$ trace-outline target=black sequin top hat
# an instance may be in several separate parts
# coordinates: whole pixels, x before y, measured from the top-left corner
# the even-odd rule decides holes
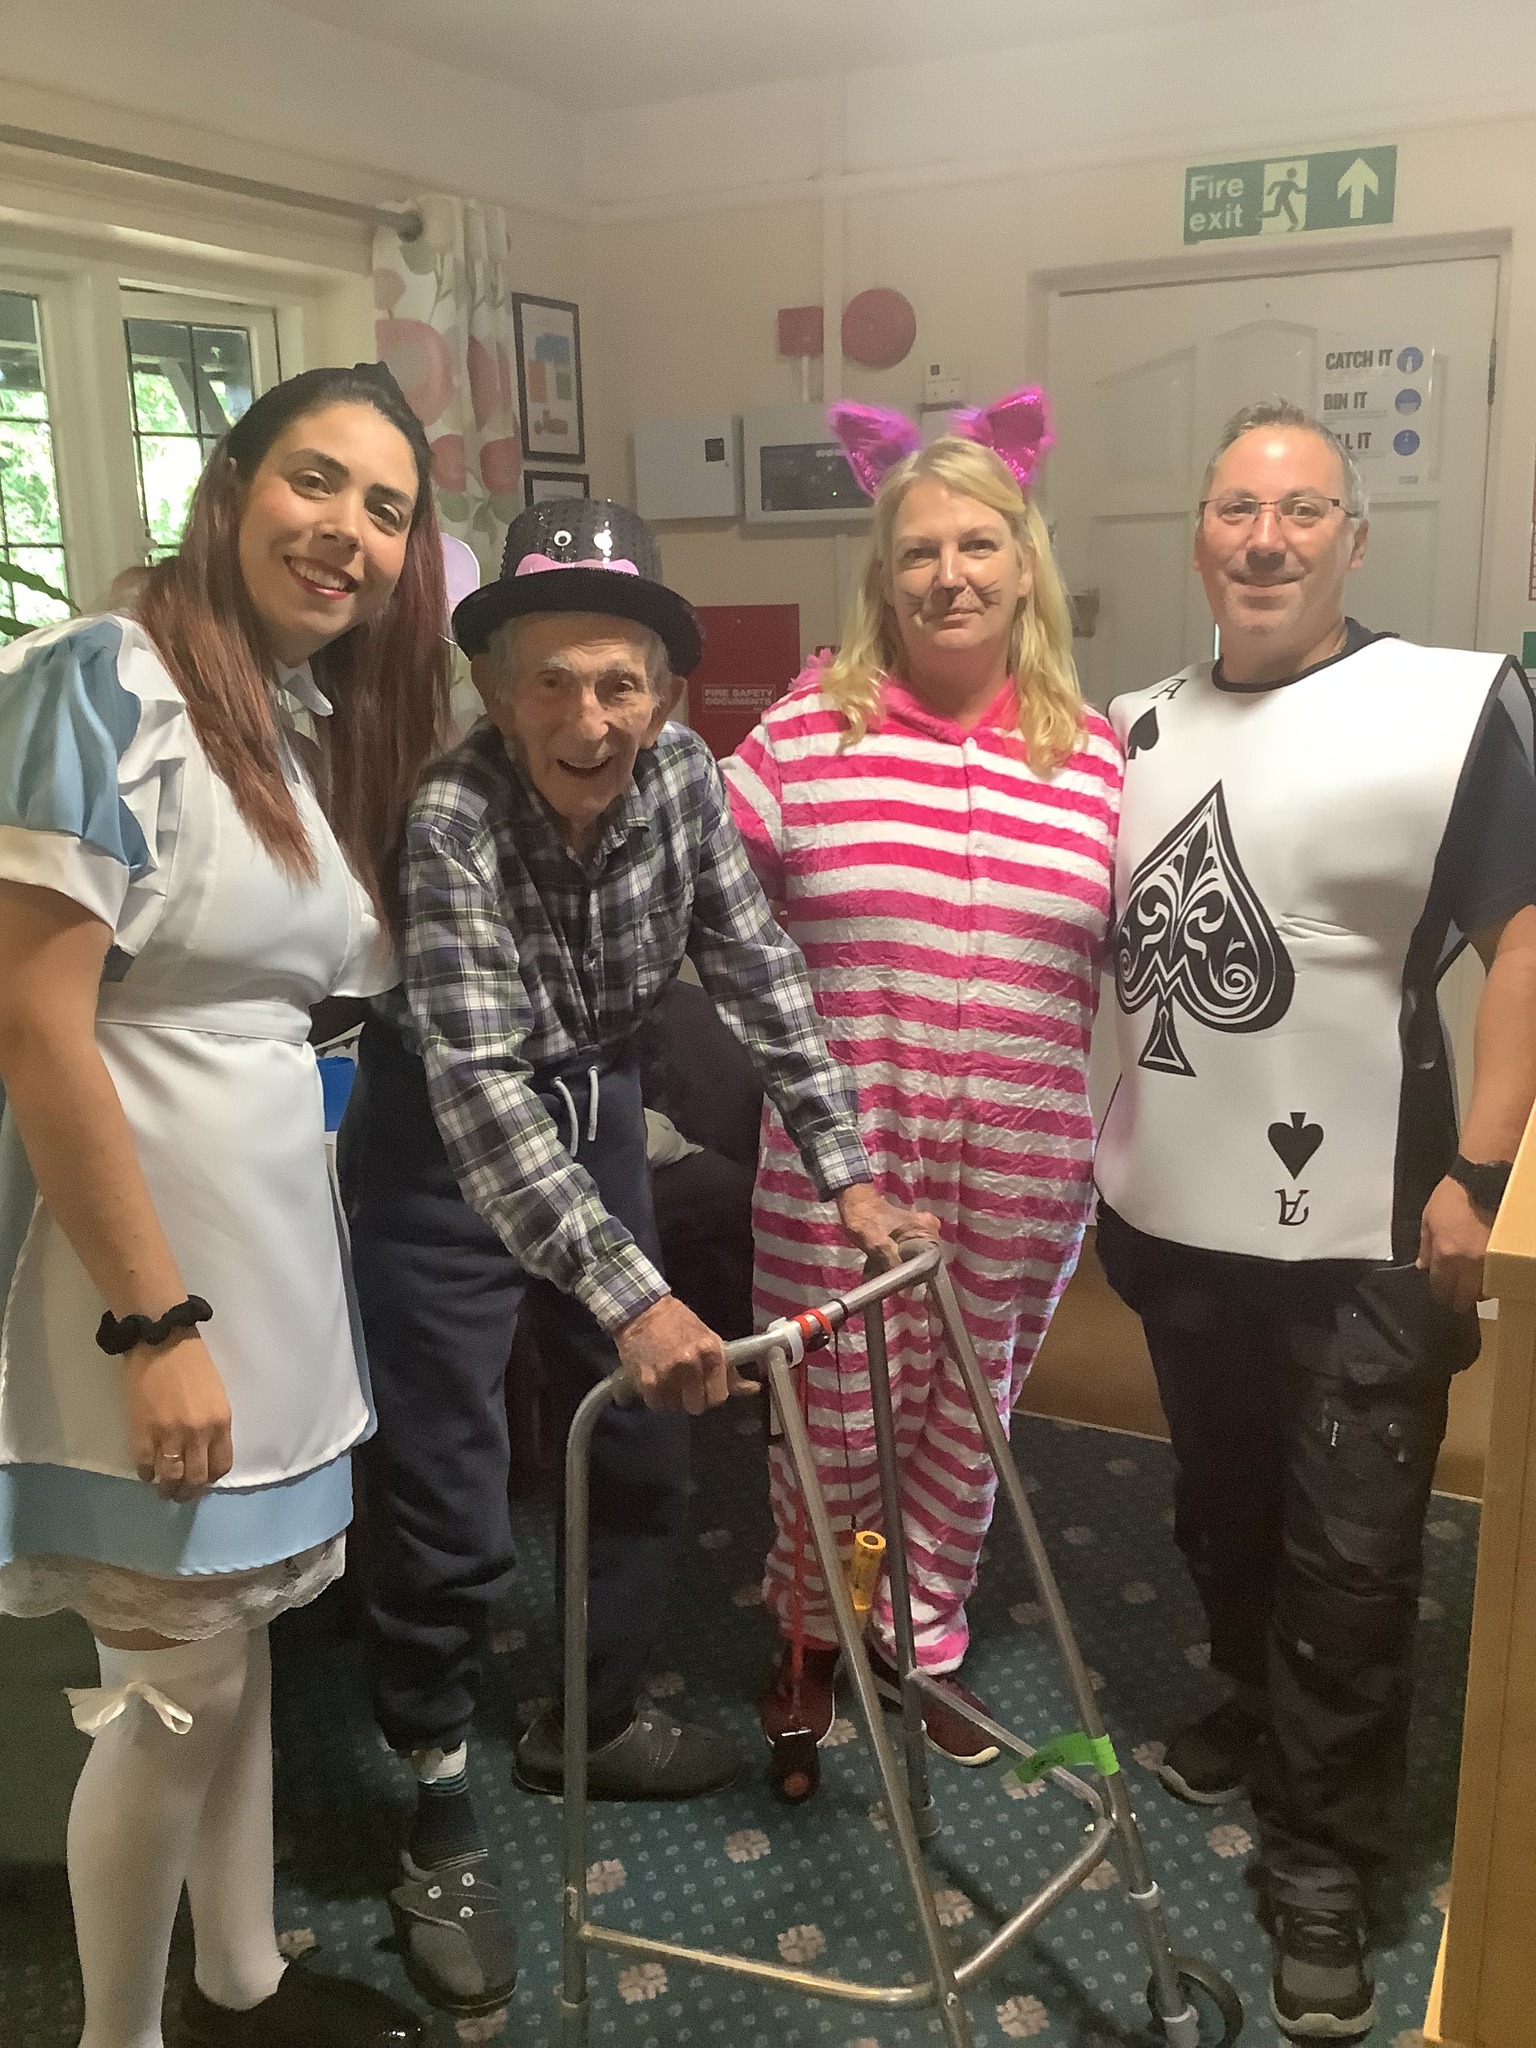
[[[614,615],[654,629],[666,648],[674,675],[687,676],[698,664],[703,649],[693,607],[663,583],[658,545],[648,526],[632,509],[607,501],[574,499],[541,502],[520,514],[509,526],[499,578],[467,596],[453,612],[453,632],[460,647],[471,657],[484,652],[495,629],[508,620],[535,613],[574,612]]]

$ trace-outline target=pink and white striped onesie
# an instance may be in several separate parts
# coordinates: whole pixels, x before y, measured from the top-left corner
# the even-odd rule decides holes
[[[1050,781],[1029,769],[1018,733],[1003,728],[1014,708],[1010,685],[969,733],[887,681],[883,717],[855,747],[840,752],[841,723],[809,669],[724,765],[735,818],[764,889],[806,957],[831,1051],[854,1075],[876,1187],[889,1199],[940,1218],[961,1310],[1005,1423],[1078,1254],[1090,1204],[1093,1133],[1085,1079],[1108,911],[1123,761],[1107,721],[1091,710],[1080,748]],[[966,1614],[996,1484],[960,1381],[925,1307],[901,1298],[887,1307],[887,1328],[919,1661],[936,1672],[956,1669],[968,1644]],[[754,1204],[755,1308],[760,1326],[843,1291],[860,1277],[860,1263],[813,1190],[777,1115],[768,1108]],[[878,1480],[861,1328],[841,1337],[841,1372],[830,1350],[810,1359],[809,1422],[835,1529],[880,1527]],[[777,1535],[766,1564],[765,1601],[786,1635],[795,1562],[796,1488],[782,1447],[769,1453]],[[804,1574],[807,1641],[835,1642],[829,1609],[807,1538]],[[892,1653],[888,1588],[882,1586],[874,1617],[877,1640]]]

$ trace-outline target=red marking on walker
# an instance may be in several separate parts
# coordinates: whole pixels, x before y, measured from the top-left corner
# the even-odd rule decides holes
[[[824,1309],[813,1308],[801,1312],[793,1318],[793,1324],[807,1349],[820,1348],[831,1341],[836,1331]]]

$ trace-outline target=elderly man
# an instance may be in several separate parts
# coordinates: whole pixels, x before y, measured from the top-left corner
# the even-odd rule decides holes
[[[1161,1777],[1182,1798],[1214,1806],[1249,1786],[1258,1820],[1264,1912],[1274,1941],[1273,2012],[1292,2037],[1357,2038],[1373,2025],[1373,1992],[1365,1965],[1367,1884],[1386,1859],[1402,1787],[1423,1521],[1453,1373],[1475,1357],[1483,1250],[1536,1089],[1536,803],[1529,696],[1519,669],[1501,656],[1418,648],[1345,618],[1344,586],[1367,546],[1366,502],[1356,467],[1324,425],[1277,402],[1241,413],[1228,426],[1202,489],[1194,556],[1220,635],[1220,655],[1111,707],[1128,759],[1117,866],[1116,1015],[1122,1074],[1098,1147],[1099,1252],[1112,1285],[1142,1317],[1177,1458],[1176,1535],[1209,1615],[1212,1662],[1234,1685],[1231,1698],[1168,1744]],[[1474,1084],[1458,1130],[1436,983],[1468,941],[1489,970],[1477,1016]]]
[[[624,507],[582,500],[541,504],[512,524],[500,578],[463,601],[453,620],[488,717],[429,773],[410,812],[402,869],[404,1003],[367,1024],[345,1139],[348,1210],[380,1430],[364,1461],[375,1706],[385,1736],[413,1761],[420,1797],[393,1904],[412,1981],[435,2004],[466,2015],[503,2003],[514,1978],[513,1949],[467,1790],[466,1767],[486,1617],[512,1572],[503,1378],[518,1310],[530,1311],[563,1428],[592,1384],[624,1364],[644,1404],[606,1412],[593,1444],[589,1784],[597,1798],[687,1798],[726,1785],[737,1765],[726,1739],[639,1701],[685,1514],[690,1417],[727,1396],[723,1346],[663,1280],[647,1172],[636,1029],[688,957],[753,1060],[823,1199],[835,1200],[844,1232],[864,1253],[894,1261],[896,1233],[937,1229],[876,1196],[858,1133],[853,1091],[826,1051],[800,953],[776,926],[747,864],[714,760],[694,733],[666,722],[701,648],[691,608],[662,582],[652,534]],[[557,1793],[562,1783],[560,1719],[550,1711],[519,1742],[515,1771],[526,1788]]]

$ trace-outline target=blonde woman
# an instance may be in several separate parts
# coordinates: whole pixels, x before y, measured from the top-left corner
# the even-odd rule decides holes
[[[1016,393],[922,450],[910,422],[861,407],[835,407],[832,422],[875,506],[872,548],[835,659],[807,671],[726,764],[734,815],[765,891],[807,959],[830,1051],[854,1076],[877,1189],[890,1200],[939,1217],[966,1322],[1005,1422],[1078,1254],[1091,1198],[1092,1127],[1086,1086],[1090,1035],[1106,933],[1122,762],[1107,721],[1082,704],[1074,671],[1068,604],[1028,487],[1048,437],[1042,394]],[[969,1645],[965,1608],[991,1516],[995,1481],[959,1379],[922,1304],[897,1301],[887,1319],[919,1663],[935,1674],[956,1674]],[[785,1637],[803,1614],[805,1654],[797,1688],[787,1645],[761,1707],[769,1742],[798,1727],[824,1739],[832,1724],[836,1639],[786,1456],[773,1450],[770,1481],[778,1535],[766,1562],[765,1599]],[[857,1278],[857,1268],[770,1110],[755,1198],[755,1310],[763,1323],[825,1298]],[[851,1331],[809,1363],[809,1424],[836,1528],[879,1527],[876,1458],[862,1340]],[[997,1751],[960,1718],[928,1708],[929,1742],[964,1764],[987,1763]],[[890,1698],[898,1696],[888,1588],[883,1586],[872,1625],[877,1676]]]

